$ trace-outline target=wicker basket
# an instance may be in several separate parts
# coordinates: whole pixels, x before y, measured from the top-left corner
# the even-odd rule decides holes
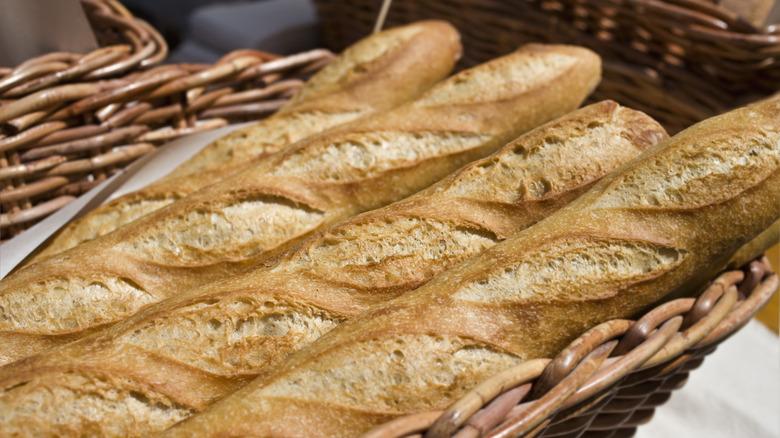
[[[778,276],[773,272],[765,256],[740,269],[721,274],[698,299],[680,299],[659,305],[636,321],[613,320],[593,328],[573,342],[553,359],[532,360],[505,371],[482,383],[445,411],[427,412],[399,418],[372,431],[364,438],[420,437],[423,432],[426,438],[456,437],[461,438],[492,437],[631,437],[638,426],[650,420],[656,407],[667,401],[673,391],[683,386],[690,371],[700,366],[704,359],[719,344],[744,325],[778,290]]]
[[[247,50],[230,53],[213,65],[178,64],[157,66],[167,56],[167,48],[159,33],[144,22],[135,18],[115,0],[82,0],[102,48],[87,54],[51,53],[28,61],[14,68],[0,68],[0,213],[0,241],[18,234],[39,220],[56,211],[156,146],[179,136],[223,126],[231,122],[262,118],[282,106],[302,85],[302,80],[332,59],[333,54],[326,50],[316,50],[283,58],[272,54]]]
[[[658,120],[672,133],[738,105],[757,100],[780,89],[780,25],[757,29],[735,15],[717,6],[694,0],[442,0],[434,1],[393,0],[384,25],[391,26],[428,18],[444,19],[455,25],[462,34],[465,51],[461,66],[468,67],[510,52],[526,42],[572,43],[590,47],[602,56],[604,67],[602,84],[592,97],[594,101],[610,98],[630,107],[644,111]],[[327,46],[334,50],[338,50],[372,31],[382,2],[374,0],[315,0]]]

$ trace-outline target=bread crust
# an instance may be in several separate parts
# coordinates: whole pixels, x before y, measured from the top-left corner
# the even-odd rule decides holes
[[[331,130],[294,145],[229,178],[202,189],[109,234],[22,269],[0,281],[0,356],[7,362],[35,352],[43,340],[49,345],[116,322],[140,309],[199,285],[233,275],[286,250],[301,240],[358,213],[386,205],[421,190],[469,162],[493,152],[518,135],[578,107],[600,79],[600,60],[595,53],[579,47],[528,45],[514,53],[460,73],[431,89],[421,98],[389,111]]]
[[[12,388],[24,383],[22,391],[0,394],[0,411],[6,412],[5,424],[10,428],[20,424],[30,426],[25,400],[41,386],[66,386],[56,382],[102,374],[125,385],[112,388],[119,394],[130,385],[135,391],[156,394],[166,405],[186,407],[193,413],[236,390],[255,376],[269,374],[283,358],[349,318],[374,305],[422,285],[433,276],[538,221],[573,200],[604,175],[667,136],[659,124],[643,114],[606,100],[563,116],[507,144],[491,156],[472,163],[430,187],[402,201],[357,216],[311,238],[264,266],[159,303],[103,332],[0,368],[0,388]],[[41,402],[65,410],[75,409],[79,401],[50,397]],[[542,179],[547,183],[545,193],[527,189]],[[135,415],[137,430],[150,430],[142,416]],[[80,416],[72,415],[71,430],[80,431]],[[51,419],[42,418],[37,423],[50,425]]]
[[[381,111],[387,110],[418,96],[449,74],[462,51],[457,31],[444,21],[430,20],[387,30],[364,39],[347,49],[308,81],[295,97],[275,114],[251,126],[243,128],[213,142],[161,179],[142,189],[112,200],[67,225],[45,244],[27,264],[36,262],[100,236],[200,189],[223,179],[296,142],[335,126]]]
[[[764,231],[742,247],[730,257],[727,266],[730,269],[737,269],[742,266],[758,257],[780,242],[780,218]]]
[[[578,200],[544,220],[438,276],[425,285],[347,321],[285,361],[273,376],[255,381],[201,413],[166,431],[160,436],[356,436],[379,423],[411,411],[442,408],[483,379],[506,366],[537,357],[550,357],[578,335],[603,320],[630,317],[693,280],[780,218],[780,102],[737,110],[699,123],[643,154],[600,182]]]

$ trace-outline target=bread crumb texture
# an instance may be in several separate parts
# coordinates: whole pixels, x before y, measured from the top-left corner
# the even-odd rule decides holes
[[[344,318],[318,308],[277,298],[264,298],[258,294],[249,293],[241,296],[207,300],[175,310],[118,339],[122,343],[131,344],[216,374],[258,373],[269,369],[291,352],[309,344],[340,323]],[[450,265],[494,244],[498,239],[486,233],[430,219],[410,218],[395,218],[341,227],[319,239],[292,264],[300,275],[314,268],[319,275],[337,284],[347,284],[373,290],[380,287],[390,287],[413,280],[429,278],[441,269],[444,260]]]
[[[454,298],[480,303],[493,303],[500,304],[509,302],[562,300],[567,301],[595,300],[611,297],[623,287],[660,275],[681,264],[687,252],[676,248],[638,241],[626,241],[584,238],[559,239],[540,246],[532,253],[518,257],[518,262],[494,271],[483,277],[468,283],[454,294]]]
[[[625,131],[620,120],[595,121],[586,116],[573,120],[568,118],[557,126],[547,126],[542,130],[523,137],[498,153],[467,168],[446,191],[452,195],[474,199],[510,203],[539,199],[556,195],[591,182],[633,157],[638,150],[627,135],[622,135]]]
[[[420,281],[429,278],[442,269],[496,244],[499,239],[492,233],[430,218],[416,217],[392,217],[338,227],[319,238],[300,259],[300,266],[307,265],[316,270],[319,277],[335,282],[367,289],[385,288],[412,281]]]
[[[118,343],[134,345],[215,374],[231,375],[267,371],[290,353],[318,338],[341,322],[342,318],[311,306],[290,303],[283,300],[270,298],[259,301],[253,296],[233,296],[229,298],[208,300],[178,309],[151,321],[144,326],[120,337]]]
[[[498,59],[480,68],[462,71],[446,81],[439,84],[420,99],[412,105],[419,108],[437,106],[442,104],[453,105],[461,104],[468,105],[490,102],[498,102],[512,100],[517,96],[551,81],[573,67],[576,63],[580,62],[580,58],[564,53],[526,51],[525,57],[510,56]],[[514,78],[525,78],[522,82]]]
[[[374,177],[388,171],[432,158],[445,156],[474,148],[488,140],[491,136],[460,132],[349,132],[319,147],[300,148],[287,155],[272,172],[273,175],[283,177],[295,177],[314,182],[333,182],[346,183]]]
[[[660,154],[651,157],[651,162],[629,170],[620,180],[620,184],[604,194],[596,206],[617,207],[625,205],[637,205],[649,208],[694,208],[729,200],[768,177],[780,163],[780,138],[777,133],[746,125],[744,130],[737,131],[727,141],[723,141],[723,133],[716,131],[693,141],[681,141],[676,148],[668,148]]]
[[[173,175],[181,175],[209,169],[218,163],[235,162],[277,152],[286,146],[298,141],[312,134],[321,132],[333,126],[350,121],[360,116],[362,112],[357,110],[335,111],[311,110],[313,111],[296,111],[285,113],[279,113],[262,121],[261,124],[246,127],[215,141],[196,155],[196,160],[189,162]]]
[[[333,405],[374,412],[393,413],[442,408],[455,398],[461,396],[478,383],[504,369],[520,362],[518,357],[478,342],[455,336],[415,334],[403,334],[387,338],[349,342],[350,347],[317,359],[309,366],[293,371],[284,378],[272,382],[261,390],[261,396],[276,398],[291,398],[328,405]]]
[[[31,437],[90,436],[118,437],[133,436],[149,436],[174,424],[195,413],[193,409],[175,403],[155,391],[146,390],[128,379],[75,372],[52,374],[41,374],[29,380],[4,389],[0,395],[0,426],[3,436]]]
[[[242,260],[273,248],[316,227],[323,220],[323,213],[281,197],[267,196],[257,196],[224,205],[210,205],[169,218],[164,221],[157,221],[140,236],[126,240],[119,244],[120,251],[126,254],[169,265],[192,266],[229,260]]]
[[[140,217],[163,207],[180,199],[180,196],[174,195],[167,196],[157,196],[146,199],[138,199],[130,202],[112,203],[106,204],[105,208],[96,209],[94,214],[90,214],[88,220],[76,221],[73,229],[67,232],[71,236],[75,243],[94,239],[114,230],[118,224],[125,224],[131,222]]]
[[[62,278],[50,278],[23,288],[0,294],[0,330],[6,330],[27,333],[49,334],[66,333],[75,329],[81,329],[124,318],[135,312],[139,308],[154,302],[154,298],[130,279],[106,277],[94,278],[75,277],[66,279]]]

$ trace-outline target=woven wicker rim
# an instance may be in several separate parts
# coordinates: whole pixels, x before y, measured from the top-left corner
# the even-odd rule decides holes
[[[612,99],[626,106],[643,111],[660,121],[670,133],[675,133],[701,120],[774,93],[780,81],[780,26],[774,25],[758,29],[723,7],[696,0],[448,0],[421,3],[413,0],[394,0],[387,15],[386,26],[393,26],[427,18],[450,20],[461,32],[465,50],[460,66],[467,67],[506,54],[523,44],[533,42],[578,44],[595,50],[603,59],[603,81],[592,97],[593,101]],[[315,0],[326,40],[330,48],[338,50],[370,31],[379,13],[379,2],[371,0]]]
[[[210,130],[235,122],[261,119],[280,109],[303,84],[305,77],[320,69],[334,57],[331,51],[318,49],[285,57],[254,50],[239,50],[229,53],[214,64],[181,64],[153,67],[167,56],[167,47],[159,33],[144,22],[135,18],[115,0],[82,0],[101,41],[112,44],[87,54],[52,53],[29,60],[14,68],[0,69],[0,241],[20,233],[41,219],[55,212],[141,156],[151,152],[159,145],[184,135]]]
[[[160,63],[168,55],[168,47],[161,35],[144,21],[136,19],[127,9],[115,0],[81,0],[87,14],[103,47],[84,55],[64,52],[54,52],[31,59],[13,68],[0,66],[0,76],[4,77],[0,83],[0,97],[17,97],[46,87],[52,84],[66,82],[75,78],[90,80],[99,79],[117,75],[135,68],[146,68]]]
[[[363,438],[384,438],[417,437],[424,433],[425,438],[462,437],[504,437],[537,436],[549,428],[557,435],[588,424],[577,420],[578,415],[598,409],[619,384],[640,384],[649,378],[688,370],[701,364],[701,355],[705,355],[747,323],[769,300],[778,288],[778,278],[765,256],[748,263],[742,270],[727,271],[718,276],[698,298],[682,298],[659,305],[636,321],[614,320],[596,326],[572,342],[553,359],[534,359],[504,371],[481,383],[445,411],[422,412],[393,420],[367,433]],[[640,424],[648,418],[633,419]],[[618,425],[626,419],[616,418]],[[673,384],[685,383],[674,379]]]

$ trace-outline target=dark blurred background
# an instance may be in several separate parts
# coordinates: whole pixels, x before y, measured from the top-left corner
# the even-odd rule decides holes
[[[320,37],[315,8],[310,0],[122,0],[123,4],[136,16],[147,21],[165,37],[170,49],[170,62],[214,62],[223,54],[236,49],[251,48],[286,55],[320,46]]]
[[[222,55],[232,50],[246,48],[263,50],[283,55],[294,53],[325,45],[318,26],[316,10],[312,0],[120,0],[133,14],[147,21],[164,35],[171,50],[170,62],[201,62],[212,63]],[[720,4],[729,4],[731,8],[743,9],[751,3],[744,0],[707,0]],[[766,23],[780,23],[780,1],[776,1]]]

